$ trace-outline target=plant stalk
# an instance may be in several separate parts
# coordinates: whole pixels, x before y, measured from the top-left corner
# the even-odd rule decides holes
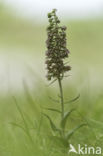
[[[61,112],[61,117],[63,120],[64,114],[64,103],[63,90],[61,80],[59,77],[58,80],[60,92],[61,105],[61,110],[62,114]]]
[[[62,83],[60,78],[58,78],[58,80],[60,92],[61,106],[61,120],[63,120],[64,116],[64,99],[63,92]],[[63,127],[62,129],[62,135],[63,139],[65,135],[65,131]]]

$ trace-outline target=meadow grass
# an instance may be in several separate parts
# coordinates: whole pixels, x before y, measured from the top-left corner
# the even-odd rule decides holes
[[[52,137],[53,133],[49,125],[49,121],[45,119],[41,113],[47,113],[52,118],[57,126],[60,117],[56,113],[52,113],[48,110],[43,109],[46,107],[54,107],[58,109],[60,106],[49,99],[49,96],[54,96],[56,97],[57,91],[54,92],[54,88],[47,88],[41,91],[41,94],[38,90],[38,96],[37,91],[31,92],[26,87],[24,93],[20,94],[16,94],[15,97],[10,95],[0,98],[1,108],[0,117],[1,115],[0,122],[1,122],[0,129],[0,155],[5,156],[32,155],[41,155],[45,156],[50,155],[57,156],[62,155],[64,156],[63,151],[64,147],[60,142],[56,142]],[[95,93],[94,98],[90,98],[90,94],[89,93],[85,95],[85,89],[83,89],[81,96],[76,102],[71,105],[66,105],[66,110],[73,108],[77,109],[69,118],[66,128],[68,130],[70,130],[77,125],[83,122],[87,123],[87,126],[80,129],[74,134],[69,142],[75,146],[79,143],[80,145],[88,144],[88,146],[92,146],[96,147],[97,145],[103,147],[103,124],[102,113],[103,105],[102,107],[103,97]],[[74,86],[70,87],[69,85],[69,90],[65,88],[66,93],[70,93],[70,96],[67,94],[66,98],[70,98],[75,96],[77,92]],[[70,92],[71,89],[71,94]]]
[[[66,110],[74,108],[77,110],[70,116],[66,129],[70,130],[77,125],[82,122],[87,123],[87,126],[80,129],[74,134],[70,141],[75,147],[78,143],[82,145],[87,144],[91,146],[101,146],[102,150],[103,148],[103,86],[102,88],[103,80],[103,72],[102,68],[103,64],[102,60],[103,56],[102,52],[103,30],[103,20],[89,20],[87,21],[65,21],[68,28],[68,46],[71,52],[70,61],[72,68],[71,76],[64,81],[64,91],[65,99],[70,100],[74,97],[80,94],[80,98],[75,102],[71,105],[66,105]],[[42,112],[46,113],[50,115],[57,126],[60,117],[54,112],[53,114],[48,110],[43,109],[46,107],[60,108],[59,104],[52,102],[49,97],[58,98],[58,86],[56,83],[52,86],[48,86],[47,82],[44,81],[44,72],[40,78],[36,74],[32,73],[32,77],[33,76],[38,79],[37,85],[33,84],[34,90],[31,91],[28,86],[24,82],[24,88],[22,91],[15,93],[9,94],[0,95],[0,156],[66,156],[63,152],[64,148],[60,143],[55,141],[50,137],[53,133],[49,126],[49,122],[43,117]],[[0,12],[0,46],[4,48],[8,49],[8,53],[13,47],[13,50],[17,48],[21,49],[23,48],[26,53],[24,54],[24,58],[27,52],[30,56],[32,53],[35,61],[35,55],[37,54],[42,62],[40,65],[44,67],[43,63],[45,50],[45,44],[46,35],[45,30],[46,24],[40,25],[35,23],[31,24],[32,23],[13,17],[9,16],[8,13],[3,13],[4,11]],[[76,154],[70,154],[70,156],[74,156]],[[38,70],[41,72],[40,66]]]

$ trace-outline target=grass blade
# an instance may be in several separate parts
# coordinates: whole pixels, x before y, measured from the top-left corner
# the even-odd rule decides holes
[[[74,133],[80,128],[87,125],[88,124],[83,124],[85,123],[81,124],[73,129],[74,130],[69,131],[66,135],[66,139],[69,140]]]
[[[19,106],[15,97],[13,97],[17,108],[19,112],[24,123],[26,129],[28,129],[28,127],[24,117],[22,112]]]
[[[15,97],[13,97],[14,100],[17,108],[20,114],[24,124],[25,128],[25,130],[31,141],[33,142],[31,135],[30,135],[28,126],[26,122],[23,114],[19,106]],[[16,125],[18,125],[17,123]]]

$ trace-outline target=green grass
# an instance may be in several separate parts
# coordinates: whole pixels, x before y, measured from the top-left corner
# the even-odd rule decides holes
[[[48,93],[52,96],[57,93],[52,90],[48,89],[45,90],[37,96],[35,93],[37,91],[33,91],[35,92],[30,94],[26,88],[26,92],[21,95],[15,95],[16,99],[16,104],[14,97],[9,96],[4,98],[1,97],[0,104],[1,102],[0,123],[1,121],[0,130],[0,152],[1,156],[6,156],[31,155],[29,156],[36,155],[41,156],[41,155],[45,156],[50,155],[56,156],[63,155],[61,151],[62,147],[63,148],[61,144],[53,142],[53,138],[51,137],[52,133],[48,120],[47,120],[42,116],[41,112],[45,112],[50,115],[53,120],[55,121],[56,125],[58,125],[59,116],[55,112],[53,113],[43,109],[43,107],[54,107],[58,108],[60,106],[59,105],[53,102],[48,98]],[[91,100],[89,95],[82,96],[85,94],[85,89],[84,89],[80,98],[77,102],[76,102],[70,106],[66,105],[66,110],[69,110],[71,108],[76,108],[76,110],[70,117],[68,121],[67,129],[71,129],[80,123],[84,122],[88,124],[88,126],[82,128],[77,131],[70,140],[70,144],[71,143],[76,146],[79,142],[81,145],[86,144],[96,147],[96,143],[97,144],[103,148],[103,136],[102,138],[103,125],[102,112],[103,108],[102,104],[103,100],[103,97],[99,97],[95,94],[96,97],[92,99]],[[71,90],[76,90],[72,86]],[[73,91],[70,95],[74,96]],[[68,90],[65,91],[68,92]],[[58,152],[55,151],[57,150]],[[32,98],[31,95],[32,94]]]
[[[103,150],[103,86],[102,88],[103,80],[103,72],[102,68],[103,64],[102,60],[103,56],[103,48],[102,44],[103,40],[103,20],[93,20],[91,21],[66,21],[62,24],[66,24],[68,28],[67,34],[68,36],[68,47],[70,47],[71,54],[70,59],[70,64],[72,67],[71,76],[65,79],[64,83],[63,81],[64,89],[65,99],[69,100],[76,96],[80,93],[80,97],[75,103],[66,106],[66,111],[72,108],[76,108],[76,110],[70,117],[68,121],[67,129],[70,130],[74,127],[80,123],[86,122],[89,126],[83,127],[76,132],[73,136],[70,141],[75,147],[78,143],[82,145],[85,144],[92,146],[100,146]],[[59,92],[58,87],[56,83],[49,87],[47,87],[47,82],[43,81],[45,75],[42,71],[43,75],[39,78],[35,73],[31,73],[32,77],[37,77],[37,81],[36,88],[34,83],[34,90],[29,89],[25,84],[23,92],[8,94],[0,95],[0,156],[67,156],[61,152],[65,149],[60,143],[55,141],[50,137],[52,133],[49,124],[48,120],[42,116],[41,112],[48,113],[54,121],[56,125],[58,125],[59,117],[55,112],[53,114],[49,111],[43,109],[43,107],[52,107],[59,108],[60,106],[56,103],[52,102],[48,97],[50,96],[56,98]],[[4,10],[0,10],[0,47],[8,50],[8,54],[11,49],[15,49],[14,54],[17,49],[21,49],[20,52],[24,49],[23,52],[25,51],[24,58],[26,53],[33,54],[35,60],[36,53],[42,61],[41,68],[37,69],[41,71],[45,55],[45,47],[46,33],[45,31],[46,25],[40,25],[35,23],[37,22],[31,23],[26,21],[18,18],[19,17],[14,17],[3,9]],[[75,156],[75,154],[70,154],[70,156]]]

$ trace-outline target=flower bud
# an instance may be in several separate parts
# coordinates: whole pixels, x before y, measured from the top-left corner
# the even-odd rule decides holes
[[[51,13],[48,13],[48,18],[51,18]]]
[[[62,26],[61,28],[62,30],[66,30],[68,28],[66,26]]]

